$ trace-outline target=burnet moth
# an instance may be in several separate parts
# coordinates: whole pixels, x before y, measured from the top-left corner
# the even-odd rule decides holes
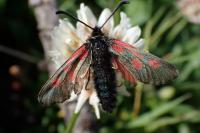
[[[101,29],[119,8],[123,5],[128,3],[128,0],[122,0],[113,11],[112,13],[104,23],[101,27],[92,27],[83,22],[77,18],[66,12],[61,11],[57,11],[57,14],[64,14],[71,17],[76,20],[93,30],[92,31],[91,36],[86,40],[84,44],[79,47],[71,56],[55,73],[44,85],[39,93],[38,98],[39,102],[48,105],[54,103],[64,102],[65,100],[69,99],[71,92],[73,91],[78,94],[86,83],[90,80],[93,80],[95,89],[100,100],[101,105],[103,109],[108,112],[112,112],[113,109],[116,105],[116,72],[119,72],[123,75],[124,79],[135,85],[137,80],[144,83],[150,83],[155,85],[164,84],[169,81],[177,77],[178,73],[177,69],[172,65],[161,59],[147,52],[140,50],[135,47],[131,45],[116,39],[105,36]]]

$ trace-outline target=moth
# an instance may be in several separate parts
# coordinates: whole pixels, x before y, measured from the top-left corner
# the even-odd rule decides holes
[[[125,80],[129,81],[131,84],[136,85],[136,82],[139,81],[144,83],[148,83],[156,85],[164,84],[169,81],[177,77],[178,71],[174,65],[168,63],[160,58],[153,55],[147,52],[140,50],[135,47],[131,45],[116,39],[110,38],[103,33],[101,29],[114,14],[121,6],[129,2],[126,0],[122,0],[114,10],[102,26],[91,27],[77,18],[66,12],[58,11],[57,14],[64,14],[69,16],[83,24],[93,30],[90,36],[71,56],[55,73],[44,85],[39,93],[38,98],[39,102],[48,105],[55,103],[63,102],[69,98],[72,91],[79,94],[84,85],[88,85],[87,84],[89,80],[93,80],[94,85],[102,107],[106,112],[112,112],[114,107],[116,106],[116,72],[120,72],[123,76]]]

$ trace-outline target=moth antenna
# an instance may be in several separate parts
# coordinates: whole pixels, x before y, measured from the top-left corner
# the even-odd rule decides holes
[[[93,30],[95,29],[93,28],[87,24],[77,18],[69,13],[64,11],[56,11],[56,14],[63,14],[68,16],[79,22],[83,24],[89,28]]]
[[[108,21],[115,13],[122,5],[127,4],[130,2],[127,0],[122,0],[115,8],[112,12],[111,14],[106,20],[100,28],[101,29]]]

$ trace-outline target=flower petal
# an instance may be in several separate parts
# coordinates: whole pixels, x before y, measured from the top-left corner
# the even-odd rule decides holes
[[[77,11],[77,15],[79,19],[87,24],[92,27],[96,27],[95,26],[97,22],[96,18],[92,12],[89,7],[85,6],[83,3],[80,5],[80,9]],[[86,26],[79,22],[77,22],[77,33],[82,42],[83,42],[90,36],[91,32],[92,32],[90,28],[86,27]]]
[[[129,29],[131,26],[130,20],[124,12],[121,12],[120,15],[120,25],[124,27],[126,28],[124,29]]]
[[[84,104],[90,96],[91,94],[91,90],[87,90],[85,89],[87,84],[87,80],[85,80],[84,83],[83,87],[80,94],[78,98],[77,104],[75,109],[75,113],[78,113]]]
[[[200,24],[200,0],[177,0],[178,7],[179,7],[182,13],[182,14],[186,16],[188,20],[189,21],[196,24]]]
[[[95,90],[94,89],[89,99],[89,102],[93,107],[94,108],[97,119],[100,119],[100,114],[99,107],[99,103],[100,101]]]
[[[92,32],[91,29],[90,29],[82,24],[78,22],[76,25],[76,30],[77,28],[76,32],[78,36],[79,37],[81,42],[84,43],[86,39],[90,36],[91,32]]]
[[[92,27],[96,27],[95,26],[97,22],[96,18],[93,13],[89,7],[84,5],[84,3],[81,3],[80,8],[81,9],[77,11],[78,17],[79,19]]]
[[[140,39],[135,43],[134,42],[133,46],[136,47],[140,49],[144,49],[144,43],[145,45],[144,39]]]
[[[97,26],[98,25],[100,27],[103,25],[108,18],[109,16],[110,18],[111,12],[108,8],[107,8],[103,10],[99,18]],[[112,32],[109,32],[113,30],[114,24],[114,19],[112,16],[108,21],[103,27],[102,30],[103,32],[108,34],[109,35],[110,33],[110,36]]]
[[[66,46],[64,41],[65,37],[69,37],[69,35],[61,30],[60,27],[55,27],[51,35],[52,40],[54,44],[52,50],[58,50],[63,56],[67,53],[65,53],[67,47]]]
[[[133,27],[128,30],[127,31],[125,35],[122,40],[125,42],[130,43],[128,44],[133,44],[137,41],[140,36],[141,32],[141,30],[138,26],[134,26],[136,27]]]
[[[77,34],[76,31],[76,30],[72,24],[66,19],[62,21],[60,21],[59,28],[59,29],[65,33],[64,39],[63,39],[64,41],[70,49],[74,50],[73,51],[77,49],[78,45],[79,47],[81,43],[80,44],[80,39]]]
[[[77,36],[76,31],[73,25],[66,19],[64,20],[59,20],[59,25],[56,27],[54,29],[51,36],[52,36],[52,40],[54,43],[55,44],[53,48],[51,49],[56,49],[62,52],[60,53],[65,57],[69,57],[72,53],[73,51],[77,49],[77,47],[81,44],[80,41],[79,37]]]
[[[69,19],[62,19],[64,20],[59,20],[59,25],[60,29],[64,30],[65,32],[69,34],[71,32],[75,32],[75,28],[74,27],[68,20]]]
[[[65,59],[63,55],[57,50],[51,50],[53,51],[49,51],[48,54],[48,55],[50,58],[55,64],[55,68],[56,70],[64,63]]]
[[[126,32],[131,26],[130,20],[124,12],[121,12],[120,15],[120,24],[115,27],[112,33],[112,36],[118,39],[119,39],[123,38]]]
[[[70,97],[67,101],[68,102],[75,101],[73,100],[77,99],[78,95],[74,93],[76,92],[72,91]]]

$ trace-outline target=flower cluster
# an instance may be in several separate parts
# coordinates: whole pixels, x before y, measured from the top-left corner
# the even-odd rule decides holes
[[[177,3],[179,7],[180,8],[182,13],[184,14],[182,15],[185,15],[189,21],[193,23],[198,23],[199,25],[200,21],[200,0],[177,0]]]
[[[87,40],[90,35],[92,31],[92,30],[79,22],[77,22],[76,27],[76,28],[67,20],[69,19],[62,19],[64,20],[59,20],[59,26],[55,27],[52,33],[52,38],[54,42],[54,46],[50,52],[49,50],[49,55],[51,58],[55,63],[55,69],[58,69],[71,55],[75,50]],[[120,14],[120,23],[116,26],[114,26],[114,19],[112,16],[110,19],[102,29],[102,32],[106,35],[111,38],[119,39],[132,45],[139,48],[143,48],[144,43],[144,39],[139,39],[141,32],[140,28],[137,26],[132,27],[130,20],[123,11]],[[83,105],[88,99],[90,101],[89,102],[94,108],[97,118],[100,118],[99,105],[100,100],[99,99],[96,92],[92,82],[94,81],[89,81],[89,84],[87,85],[87,89],[83,87],[80,94],[76,94],[72,92],[70,99],[65,102],[68,102],[77,99],[77,105],[74,113],[78,113]],[[109,16],[110,16],[111,12],[108,8],[104,9],[100,15],[98,21],[96,18],[90,8],[86,6],[82,4],[81,3],[80,8],[77,12],[77,15],[79,19],[92,27],[99,26],[101,26]],[[127,93],[124,88],[119,90],[124,91],[125,95]]]

